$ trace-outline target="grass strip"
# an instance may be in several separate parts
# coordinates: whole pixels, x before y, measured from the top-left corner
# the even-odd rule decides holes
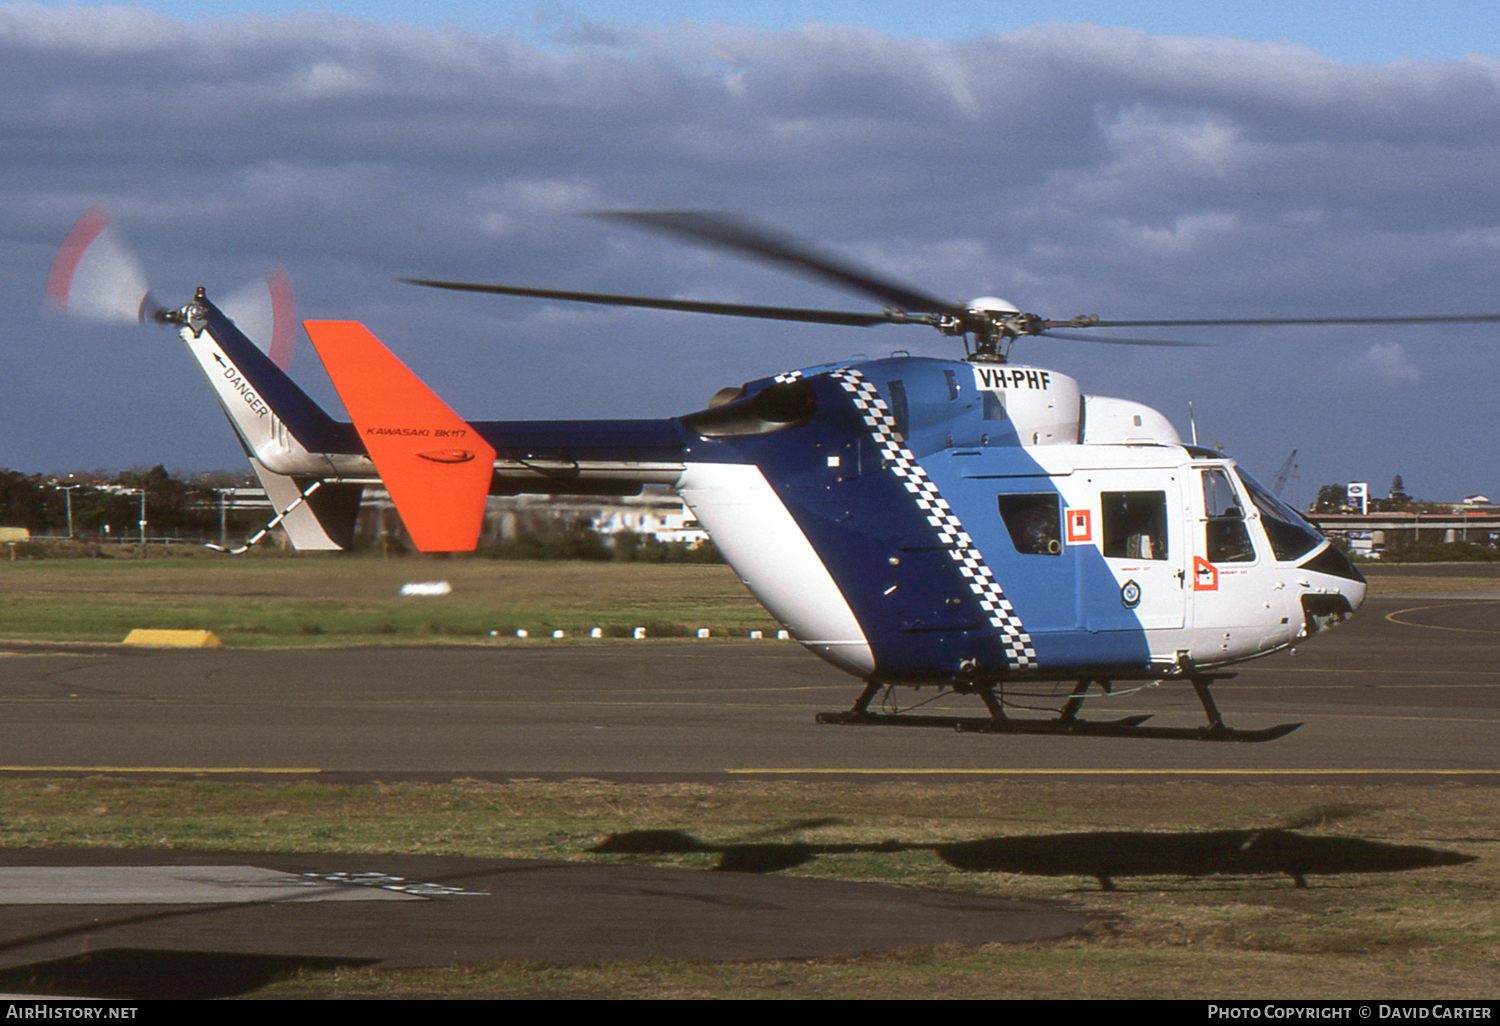
[[[957,784],[776,781],[646,784],[581,780],[333,785],[310,781],[247,784],[200,780],[132,781],[96,778],[0,780],[0,840],[9,848],[51,845],[268,851],[389,852],[603,861],[713,869],[718,856],[706,851],[645,855],[599,855],[589,851],[609,835],[639,830],[682,830],[708,845],[796,843],[863,850],[819,856],[787,873],[991,893],[1019,899],[1062,902],[1094,917],[1094,926],[1079,936],[1044,943],[914,949],[845,958],[722,964],[668,959],[585,966],[503,962],[439,969],[299,972],[256,993],[266,997],[592,997],[1295,998],[1492,998],[1500,943],[1499,789],[1485,787],[1230,785],[1194,782],[1087,787],[1061,782],[1004,782],[982,788]],[[1296,889],[1285,876],[1130,877],[1106,893],[1091,879],[955,870],[927,851],[881,852],[873,848],[895,838],[907,844],[1083,830],[1186,831],[1290,825],[1309,833],[1428,845],[1478,856],[1469,866],[1314,878],[1309,889]]]

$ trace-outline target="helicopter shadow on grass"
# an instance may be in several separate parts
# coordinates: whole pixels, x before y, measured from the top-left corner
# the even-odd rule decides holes
[[[679,830],[641,830],[611,835],[590,851],[599,854],[718,854],[717,871],[768,873],[799,867],[823,856],[931,851],[953,868],[970,872],[1000,872],[1053,876],[1095,877],[1103,890],[1115,890],[1115,878],[1133,876],[1289,875],[1299,889],[1307,887],[1307,876],[1400,871],[1470,863],[1477,857],[1447,850],[1346,837],[1306,835],[1287,828],[1174,833],[1105,831],[998,837],[948,843],[909,843],[893,840],[870,843],[745,842],[712,844]]]

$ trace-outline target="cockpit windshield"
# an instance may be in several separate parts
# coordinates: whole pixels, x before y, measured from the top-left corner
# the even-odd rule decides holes
[[[1296,559],[1309,552],[1324,540],[1322,535],[1288,505],[1269,492],[1242,468],[1236,466],[1235,471],[1261,516],[1261,522],[1277,560],[1286,561]]]

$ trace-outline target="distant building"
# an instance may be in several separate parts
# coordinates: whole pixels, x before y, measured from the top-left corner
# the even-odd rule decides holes
[[[708,540],[708,534],[698,523],[680,497],[671,490],[648,487],[640,495],[619,497],[551,496],[532,495],[489,497],[486,514],[486,535],[504,542],[524,533],[585,528],[611,539],[620,534],[629,533],[652,538],[661,543],[684,543],[693,546]]]
[[[700,526],[679,496],[668,492],[653,493],[648,491],[639,496],[600,500],[593,522],[595,531],[608,537],[625,531],[652,537],[662,543],[684,543],[695,545],[707,540],[709,536]]]

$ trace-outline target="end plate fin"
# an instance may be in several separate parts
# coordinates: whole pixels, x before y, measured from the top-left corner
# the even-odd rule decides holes
[[[416,546],[422,551],[467,551],[477,544],[496,451],[360,323],[348,321],[308,321],[303,323]]]

